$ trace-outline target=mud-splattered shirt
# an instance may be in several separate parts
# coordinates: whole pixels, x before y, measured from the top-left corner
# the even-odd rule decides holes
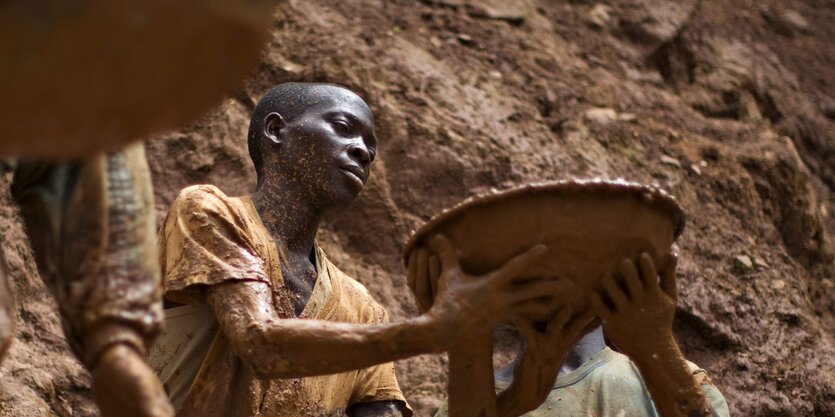
[[[553,417],[562,416],[591,417],[595,416],[628,417],[644,416],[651,417],[659,417],[638,370],[628,357],[610,349],[606,348],[594,355],[581,366],[573,371],[558,377],[546,400],[535,410],[523,415],[525,417]],[[711,405],[714,417],[729,417],[729,411],[725,399],[712,382],[705,371],[688,362],[693,377],[697,380]],[[496,383],[497,392],[508,388],[511,383],[497,378]],[[434,417],[448,417],[447,409],[443,406]]]
[[[200,185],[184,189],[172,205],[159,236],[160,253],[163,270],[165,297],[195,310],[166,318],[170,322],[152,353],[152,363],[169,386],[180,417],[251,417],[343,416],[351,404],[376,401],[406,401],[397,383],[392,363],[337,374],[296,379],[259,380],[235,353],[230,341],[217,328],[212,315],[206,316],[205,300],[206,288],[232,280],[252,280],[265,282],[273,288],[275,309],[282,318],[294,318],[292,302],[283,282],[276,245],[264,227],[249,197],[229,197],[214,186]],[[356,323],[380,323],[388,320],[386,310],[375,302],[364,286],[341,271],[329,261],[317,245],[316,258],[318,277],[309,300],[299,318]],[[196,340],[208,330],[210,337],[205,337],[208,349]],[[194,355],[204,356],[194,364]]]

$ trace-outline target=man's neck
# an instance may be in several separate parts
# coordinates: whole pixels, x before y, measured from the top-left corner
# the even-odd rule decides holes
[[[313,254],[315,238],[321,217],[319,212],[297,193],[293,193],[291,189],[266,185],[260,185],[256,191],[250,196],[257,212],[264,226],[275,242],[282,256],[281,269],[284,282],[290,292],[296,316],[301,316],[312,294],[317,278],[315,258]]]
[[[596,354],[606,348],[605,339],[603,334],[602,327],[598,327],[585,335],[570,349],[560,368],[559,375],[561,376],[572,372],[580,367],[592,358]],[[520,357],[518,357],[510,365],[496,372],[495,376],[498,380],[503,381],[508,383],[512,382],[514,370]]]
[[[560,368],[560,376],[569,373],[579,368],[589,360],[597,353],[606,348],[605,340],[602,327],[598,327],[588,333],[577,342],[569,351]]]
[[[298,194],[286,188],[265,184],[260,186],[251,196],[252,201],[266,230],[290,259],[309,259],[312,252],[315,239],[321,219],[321,213]]]

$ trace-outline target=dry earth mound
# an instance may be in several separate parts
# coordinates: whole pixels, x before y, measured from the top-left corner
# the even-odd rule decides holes
[[[399,259],[400,246],[410,231],[437,211],[477,192],[534,181],[598,176],[656,183],[680,199],[689,223],[679,243],[681,299],[676,331],[689,358],[707,369],[727,398],[734,416],[835,416],[835,312],[833,250],[835,180],[835,5],[833,1],[608,0],[592,1],[359,0],[355,1],[296,0],[277,13],[273,39],[260,68],[237,94],[195,126],[162,135],[149,145],[160,217],[182,186],[213,182],[232,195],[250,192],[254,175],[248,163],[245,138],[249,114],[260,94],[273,84],[291,80],[339,82],[357,90],[369,101],[377,116],[381,147],[372,180],[359,201],[344,215],[329,220],[319,237],[335,263],[364,282],[396,319],[416,313]],[[0,202],[0,228],[17,302],[18,338],[0,372],[0,416],[92,416],[87,376],[67,352],[51,299],[37,276],[18,218],[5,195]],[[445,357],[423,356],[396,365],[403,386],[419,416],[429,416],[444,399]]]

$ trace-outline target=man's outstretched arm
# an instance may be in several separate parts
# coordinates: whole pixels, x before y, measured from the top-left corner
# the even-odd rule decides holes
[[[544,294],[555,294],[557,282],[548,280],[531,282],[523,276],[526,269],[544,255],[545,247],[537,246],[511,260],[496,271],[477,277],[466,275],[456,266],[446,265],[439,281],[439,290],[432,308],[421,316],[396,323],[359,324],[303,319],[280,319],[274,308],[271,288],[265,283],[254,281],[233,281],[211,286],[208,295],[208,301],[225,334],[229,338],[239,357],[262,378],[306,377],[363,368],[420,354],[444,351],[453,344],[466,342],[473,333],[493,324],[526,300],[542,298]],[[448,254],[455,250],[442,237],[437,250]]]
[[[363,324],[345,323],[305,319],[280,319],[273,307],[271,288],[263,282],[249,281],[238,281],[215,285],[209,290],[208,301],[226,336],[230,339],[238,356],[262,378],[295,378],[336,373],[367,367],[420,354],[441,351],[438,334],[448,331],[425,315],[397,323]]]

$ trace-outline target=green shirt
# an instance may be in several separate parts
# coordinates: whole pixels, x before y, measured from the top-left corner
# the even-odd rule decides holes
[[[580,367],[573,371],[558,377],[552,390],[543,404],[539,408],[523,415],[527,417],[588,416],[623,417],[644,416],[659,417],[637,369],[627,356],[606,348],[596,354]],[[691,372],[701,383],[701,387],[712,407],[714,417],[729,417],[727,402],[710,380],[705,371],[688,362]],[[509,386],[509,382],[497,379],[496,388],[500,392]],[[436,417],[447,417],[446,405],[437,412]]]

